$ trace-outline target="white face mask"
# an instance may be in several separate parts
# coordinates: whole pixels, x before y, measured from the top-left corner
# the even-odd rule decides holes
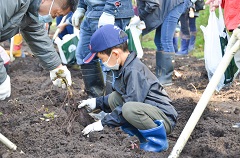
[[[51,4],[50,9],[48,15],[43,15],[43,16],[39,14],[39,22],[43,23],[47,23],[52,22],[53,19],[50,13],[51,13],[51,10],[55,0],[53,0]]]
[[[120,64],[119,65],[118,60],[117,58],[117,62],[114,66],[110,66],[107,64],[111,57],[112,53],[112,51],[107,61],[102,63],[104,64],[103,65],[107,68],[114,70],[119,70]]]

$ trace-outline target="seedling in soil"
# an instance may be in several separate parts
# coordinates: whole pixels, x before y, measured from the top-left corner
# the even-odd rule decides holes
[[[60,70],[62,69],[58,70],[56,73],[56,76],[53,80],[55,81],[57,79],[61,79],[63,84],[65,84],[67,88],[68,91],[68,95],[71,99],[73,95],[73,91],[70,85],[69,85],[67,80],[66,77],[64,77],[60,76],[64,73],[64,70]]]
[[[62,125],[67,124],[66,132],[69,134],[71,134],[72,122],[76,120],[74,119],[78,120],[79,123],[85,126],[90,123],[95,122],[93,120],[86,110],[87,109],[78,109],[75,101],[72,87],[69,85],[67,80],[66,77],[63,77],[60,75],[64,73],[64,70],[58,70],[56,73],[56,78],[55,76],[54,80],[58,79],[62,79],[62,83],[66,85],[67,89],[67,94],[66,99],[64,102],[65,104],[67,99],[67,104],[64,105],[68,105],[65,108],[69,116],[68,119],[66,119]]]
[[[1,113],[0,111],[0,116],[3,115],[2,111]]]
[[[51,113],[47,113],[43,114],[44,118],[40,118],[40,120],[44,121],[48,121],[52,120],[58,116],[54,114],[56,113],[52,112]]]
[[[60,70],[62,69],[58,70],[56,73],[56,76],[53,80],[55,81],[56,79],[60,79],[62,80],[62,84],[66,84],[65,85],[67,88],[67,94],[66,98],[64,102],[67,101],[67,105],[71,105],[72,104],[74,106],[75,106],[75,100],[73,96],[73,91],[72,87],[68,84],[68,79],[67,81],[66,77],[62,77],[62,75],[64,72],[64,70]],[[73,107],[73,108],[77,108],[77,107]]]
[[[50,112],[52,113],[44,114],[43,115],[44,117],[48,119],[54,119],[56,116],[54,112]]]

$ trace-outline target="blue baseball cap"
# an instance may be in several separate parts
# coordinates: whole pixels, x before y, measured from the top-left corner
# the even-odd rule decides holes
[[[128,37],[126,33],[121,29],[117,26],[109,24],[107,24],[96,30],[91,37],[89,46],[91,51],[83,60],[84,63],[88,63],[92,61],[98,52],[99,52],[103,51],[107,49],[123,43],[127,41],[128,39]]]

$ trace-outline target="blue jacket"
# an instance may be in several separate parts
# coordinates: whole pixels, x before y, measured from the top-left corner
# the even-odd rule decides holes
[[[115,80],[113,85],[113,89],[119,93],[122,97],[125,103],[130,101],[146,103],[157,107],[163,111],[170,121],[173,128],[175,126],[177,118],[177,113],[175,109],[172,105],[172,103],[166,92],[163,88],[159,82],[157,78],[140,60],[141,59],[136,58],[136,53],[132,52],[125,61],[124,66],[120,70],[114,71],[114,78]],[[122,115],[122,105],[118,105],[112,112],[108,104],[108,96],[104,96],[96,98],[97,108],[101,109],[105,112],[110,113],[103,118],[102,121],[103,126],[106,125],[114,127],[120,126],[126,122]]]
[[[133,9],[132,2],[131,0],[79,0],[79,3],[78,8],[82,8],[86,10],[85,16],[88,18],[99,18],[102,14],[104,12],[111,14],[115,16],[115,19],[125,18],[129,18],[133,17],[134,13]]]

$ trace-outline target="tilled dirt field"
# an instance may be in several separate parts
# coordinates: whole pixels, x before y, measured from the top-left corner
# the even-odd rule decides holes
[[[76,105],[80,100],[88,98],[84,91],[84,87],[80,72],[70,68],[72,74],[74,93],[74,98],[69,100],[66,90],[59,89],[52,86],[49,76],[49,72],[43,69],[36,58],[27,55],[25,58],[17,58],[10,66],[10,70],[9,74],[11,78],[12,88],[12,94],[10,98],[4,101],[0,101],[0,132],[7,137],[18,146],[18,151],[14,152],[8,150],[6,146],[0,143],[0,157],[7,158],[71,158],[143,158],[168,157],[174,145],[207,85],[208,80],[204,65],[204,60],[198,60],[193,57],[176,57],[176,62],[175,69],[183,76],[173,78],[174,84],[165,88],[172,100],[179,114],[178,123],[173,133],[168,136],[169,142],[169,150],[159,153],[147,152],[136,149],[131,150],[130,146],[132,141],[137,141],[137,137],[129,137],[118,128],[115,129],[106,127],[103,131],[91,133],[87,138],[80,133],[86,125],[94,120],[83,111],[70,107],[72,103]],[[218,93],[216,92],[209,103],[181,154],[180,158],[195,158],[199,157],[204,158],[240,158],[240,128],[232,128],[235,123],[240,122],[240,108],[239,104],[240,94],[240,85],[239,80],[235,80],[232,84],[222,90]],[[146,49],[143,61],[153,72],[155,68],[155,52]],[[20,149],[26,154],[19,154]]]

